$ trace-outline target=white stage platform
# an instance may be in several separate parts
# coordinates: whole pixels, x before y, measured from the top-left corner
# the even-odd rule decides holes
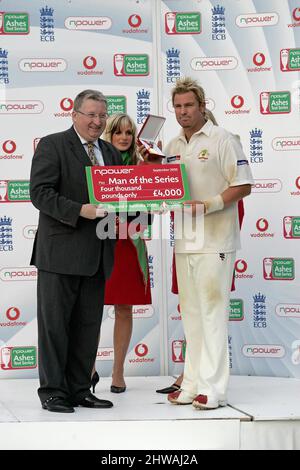
[[[265,377],[250,377],[232,376],[230,381],[228,406],[210,411],[199,411],[190,406],[176,406],[168,403],[165,395],[155,393],[156,389],[169,385],[175,380],[171,377],[130,377],[126,378],[127,392],[118,395],[110,393],[110,378],[101,378],[96,390],[97,397],[113,400],[114,407],[106,410],[94,410],[78,407],[73,414],[52,413],[42,409],[36,393],[39,381],[30,379],[0,379],[0,449],[15,450],[63,449],[108,450],[120,449],[127,450],[149,449],[173,450],[232,449],[236,450],[257,449],[300,449],[300,380]]]

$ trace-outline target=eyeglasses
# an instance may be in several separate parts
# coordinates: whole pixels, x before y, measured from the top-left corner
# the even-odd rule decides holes
[[[80,111],[76,111],[79,113],[87,117],[92,120],[99,118],[100,121],[103,121],[107,119],[108,118],[108,114],[107,113],[103,114],[89,113],[85,113]]]

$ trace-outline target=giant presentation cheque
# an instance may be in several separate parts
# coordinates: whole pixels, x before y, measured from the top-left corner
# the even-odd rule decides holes
[[[100,166],[86,167],[90,203],[100,205],[108,211],[135,211],[142,210],[155,211],[169,208],[170,210],[181,206],[183,202],[190,199],[190,195],[185,167],[183,164],[152,165],[123,166]]]

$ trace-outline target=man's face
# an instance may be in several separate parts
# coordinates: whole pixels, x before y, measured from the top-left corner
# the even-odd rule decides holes
[[[176,94],[174,97],[174,107],[177,121],[187,134],[191,135],[201,129],[201,128],[206,122],[204,117],[205,107],[205,103],[199,105],[199,103],[194,93],[191,91],[186,93],[180,94]]]
[[[105,128],[107,116],[107,111],[106,104],[102,102],[91,99],[87,99],[83,101],[79,111],[73,111],[72,116],[73,122],[77,131],[80,135],[80,136],[88,141],[93,141],[99,138]]]

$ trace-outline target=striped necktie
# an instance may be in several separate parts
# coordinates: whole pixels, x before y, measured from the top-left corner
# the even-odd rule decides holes
[[[98,161],[96,157],[94,149],[94,145],[93,142],[89,142],[87,143],[88,155],[91,161],[92,165],[99,165]]]

